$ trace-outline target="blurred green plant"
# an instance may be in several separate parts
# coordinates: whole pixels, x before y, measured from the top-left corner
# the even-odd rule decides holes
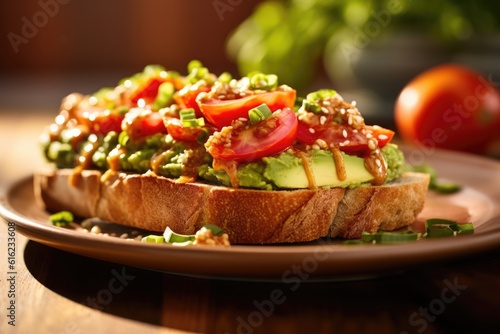
[[[476,34],[489,33],[498,30],[500,17],[500,3],[496,0],[319,0],[265,0],[257,6],[254,12],[232,32],[227,41],[227,49],[230,56],[235,60],[241,75],[254,71],[278,74],[280,82],[296,87],[299,91],[308,87],[317,73],[318,65],[328,43],[339,43],[343,40],[352,42],[356,33],[361,34],[367,29],[372,29],[373,34],[385,35],[395,31],[417,31],[438,40],[452,50],[463,41],[473,38]],[[374,31],[378,22],[380,32]],[[369,30],[364,33],[369,34]]]

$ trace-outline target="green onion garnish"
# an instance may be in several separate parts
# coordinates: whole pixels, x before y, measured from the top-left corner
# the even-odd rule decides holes
[[[171,244],[175,246],[188,246],[193,244],[196,238],[196,234],[188,235],[180,234],[173,231],[170,227],[166,227],[163,235],[149,235],[142,238],[140,242],[149,243],[154,243],[158,244],[167,243]],[[219,227],[215,225],[211,224],[207,224],[203,226],[207,229],[211,230],[214,236],[219,236],[223,234],[223,230]]]
[[[74,218],[72,213],[68,211],[61,211],[50,215],[50,220],[52,224],[56,226],[63,227],[69,226],[72,221],[73,223]]]
[[[268,75],[258,72],[254,73],[252,73],[248,75],[250,82],[249,88],[255,90],[266,90],[268,91],[278,86],[278,78],[276,75],[272,74],[268,74]]]
[[[307,94],[306,99],[311,102],[316,102],[328,99],[333,97],[338,93],[334,90],[328,89],[323,89]]]
[[[217,79],[219,82],[228,83],[232,80],[232,75],[228,72],[223,72],[223,73],[219,75],[218,79]]]
[[[211,224],[207,224],[203,226],[206,227],[204,228],[211,230],[214,235],[217,236],[222,235],[224,233],[223,229],[215,225]]]
[[[169,106],[173,101],[173,97],[174,95],[175,89],[173,84],[169,82],[165,82],[160,85],[158,89],[158,93],[154,101],[153,108],[154,110],[158,110],[165,107]]]
[[[419,234],[415,232],[407,231],[403,232],[381,232],[371,233],[363,232],[361,239],[362,243],[384,244],[405,242],[414,241],[418,240]]]
[[[448,194],[455,193],[461,190],[462,187],[458,184],[453,182],[439,182],[438,179],[436,170],[432,166],[428,164],[422,164],[424,165],[411,166],[411,170],[415,172],[426,173],[430,175],[429,189],[430,189],[442,194]]]
[[[434,218],[425,220],[426,236],[431,238],[436,237],[445,237],[454,236],[462,234],[473,234],[474,230],[473,224],[469,222],[469,223],[462,224],[455,221],[445,219],[437,218]]]
[[[272,115],[272,112],[269,107],[265,104],[261,104],[261,105],[255,108],[250,109],[248,112],[249,120],[250,124],[254,124],[259,122],[267,118]]]
[[[164,243],[165,241],[163,236],[153,235],[148,235],[150,236],[143,237],[141,240],[141,242],[147,243],[151,243],[160,244]]]
[[[186,109],[181,109],[179,113],[181,122],[183,127],[196,127],[203,126],[205,125],[204,118],[200,117],[201,118],[196,118],[195,110],[193,108],[190,108]]]
[[[195,239],[195,235],[184,235],[176,233],[169,228],[171,227],[167,227],[164,232],[163,237],[166,243],[175,243],[179,242],[181,243],[189,241],[194,241]]]
[[[382,231],[373,233],[363,232],[361,239],[346,240],[344,244],[352,245],[365,244],[386,244],[408,242],[419,240],[421,238],[432,238],[451,237],[468,234],[474,234],[474,227],[472,223],[460,223],[450,220],[438,218],[432,218],[425,221],[426,232],[422,235],[418,233],[410,231],[398,232],[388,232]]]

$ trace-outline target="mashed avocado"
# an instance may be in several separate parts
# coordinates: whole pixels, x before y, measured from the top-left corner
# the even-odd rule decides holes
[[[309,187],[309,180],[302,164],[302,159],[291,153],[285,152],[275,157],[264,158],[262,162],[245,164],[239,167],[238,176],[241,187],[271,190],[272,189],[297,189]],[[356,187],[370,184],[373,177],[364,166],[364,159],[343,154],[343,157],[347,178],[341,182],[337,177],[334,159],[331,152],[322,150],[315,150],[310,152],[311,158],[311,166],[317,187]],[[401,176],[405,169],[404,156],[395,144],[388,144],[381,150],[387,166],[387,176],[385,182],[389,182]],[[210,182],[230,186],[230,180],[227,174],[221,170],[215,170],[207,164],[198,168],[198,173],[201,178]]]

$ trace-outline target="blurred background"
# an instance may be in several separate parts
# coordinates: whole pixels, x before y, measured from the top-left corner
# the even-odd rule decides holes
[[[90,93],[102,86],[114,84],[121,78],[141,70],[147,64],[158,63],[183,73],[189,60],[197,58],[215,73],[227,70],[235,74],[245,74],[255,69],[278,74],[282,82],[297,88],[302,93],[318,86],[328,86],[368,102],[364,112],[384,120],[390,119],[390,104],[406,82],[422,70],[439,63],[454,61],[469,64],[479,71],[490,74],[499,72],[500,39],[499,35],[500,3],[495,0],[281,0],[182,0],[107,0],[25,0],[21,2],[1,2],[2,52],[0,58],[1,110],[25,107],[56,109],[62,96],[73,91]]]
[[[253,70],[279,74],[280,81],[296,88],[302,94],[316,88],[334,88],[348,100],[355,99],[368,122],[393,128],[393,101],[406,83],[422,70],[443,62],[461,62],[500,81],[500,3],[496,0],[272,0],[143,0],[79,0],[25,0],[20,1],[1,1],[0,6],[1,53],[0,58],[0,134],[4,153],[11,132],[19,133],[37,117],[54,118],[62,97],[72,92],[93,93],[101,87],[116,84],[121,78],[142,70],[145,65],[157,63],[183,74],[190,59],[200,59],[214,74],[229,71],[236,75],[243,75]],[[5,120],[28,115],[15,129],[1,127]]]

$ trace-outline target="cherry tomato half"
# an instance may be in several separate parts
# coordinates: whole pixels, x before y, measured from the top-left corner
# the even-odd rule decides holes
[[[174,95],[174,100],[181,108],[185,109],[190,108],[194,109],[197,117],[202,117],[202,113],[201,113],[199,105],[196,101],[196,97],[202,92],[209,92],[211,88],[207,85],[188,85],[183,88]]]
[[[215,99],[199,102],[200,109],[207,121],[219,128],[230,125],[232,121],[240,118],[244,118],[248,119],[248,110],[259,106],[264,103],[273,111],[280,109],[287,108],[293,109],[296,96],[296,91],[290,89],[288,90],[274,90],[274,91],[255,94],[240,98],[231,100],[219,100]]]
[[[238,127],[231,132],[230,143],[227,147],[224,143],[215,143],[209,140],[207,150],[214,158],[224,160],[231,160],[239,162],[245,162],[254,161],[267,156],[271,156],[283,151],[292,145],[296,137],[298,121],[293,111],[289,107],[275,112],[269,117],[264,120],[247,127],[246,126]]]
[[[168,132],[174,139],[182,141],[196,141],[201,133],[208,129],[200,126],[196,127],[184,127],[180,119],[176,118],[169,118],[164,121],[166,128]]]
[[[437,147],[467,151],[475,153],[484,153],[490,143],[500,138],[500,94],[489,81],[472,70],[456,64],[447,64],[432,68],[422,73],[408,83],[399,96],[395,105],[395,120],[398,131],[404,140],[412,144],[418,144],[432,148]]]
[[[337,147],[342,151],[349,154],[356,154],[360,155],[367,154],[371,151],[368,146],[368,138],[363,134],[358,131],[354,132],[352,127],[339,124],[335,124],[312,126],[299,121],[298,127],[297,140],[300,142],[310,145],[314,144],[317,139],[323,139],[328,146],[333,145]],[[394,135],[394,131],[377,126],[366,126],[366,131],[371,134],[372,138],[376,139],[378,143],[378,147],[381,148],[391,141]]]
[[[159,133],[167,133],[167,130],[164,124],[162,116],[160,113],[138,108],[134,108],[127,113],[125,118],[122,123],[122,129],[127,132],[128,136],[135,138],[153,135]]]
[[[141,87],[136,91],[134,93],[131,97],[131,101],[133,105],[137,106],[138,100],[142,99],[148,104],[152,103],[157,96],[159,87],[166,80],[159,78],[152,78],[142,87]]]

